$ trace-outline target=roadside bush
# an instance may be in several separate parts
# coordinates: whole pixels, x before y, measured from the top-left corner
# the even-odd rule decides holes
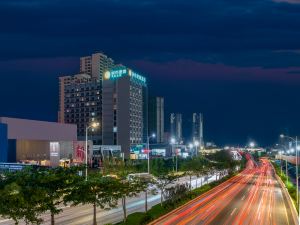
[[[186,184],[178,184],[176,185],[166,189],[166,200],[164,204],[167,208],[174,208],[183,200],[181,199],[185,199],[189,191],[189,186]]]

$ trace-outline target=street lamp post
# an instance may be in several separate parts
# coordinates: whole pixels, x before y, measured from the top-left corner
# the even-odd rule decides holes
[[[287,157],[286,160],[286,182],[288,182],[288,170]]]
[[[91,128],[97,128],[99,125],[100,124],[95,122],[93,123],[89,126],[86,127],[86,135],[85,150],[85,162],[86,166],[85,175],[85,179],[87,182],[88,172],[88,158],[87,160],[88,156],[88,130]]]
[[[174,164],[174,145],[176,142],[175,138],[171,138],[170,142],[172,150],[173,162]],[[176,160],[176,169],[177,167],[177,158]],[[173,173],[174,171],[174,165],[173,167]],[[177,173],[177,168],[176,171]]]
[[[254,148],[255,147],[255,143],[254,142],[250,142],[249,146],[251,147],[249,148]]]
[[[149,141],[150,143],[150,138],[154,138],[157,136],[153,133],[152,135],[147,137],[147,149],[148,153],[147,151],[148,159],[148,174],[150,174],[150,146]]]
[[[194,144],[196,150],[195,155],[198,156],[198,151],[199,141],[195,141]]]
[[[188,146],[190,150],[192,157],[193,155],[193,148],[194,146],[191,142]]]
[[[280,135],[281,138],[287,138],[293,141],[294,142],[295,142],[296,159],[296,188],[297,198],[296,196],[297,202],[296,200],[297,204],[298,206],[299,204],[299,186],[298,188],[299,183],[298,178],[299,180],[298,169],[298,143],[297,136],[294,138],[284,135]],[[287,170],[287,158],[286,160],[286,172]],[[300,209],[299,212],[300,214]]]
[[[282,151],[279,151],[280,157],[280,162],[281,174],[282,176]]]

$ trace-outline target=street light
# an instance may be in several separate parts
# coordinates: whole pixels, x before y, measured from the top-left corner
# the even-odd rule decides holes
[[[281,174],[282,176],[282,157],[283,151],[279,151],[280,158],[280,162]]]
[[[172,143],[170,144],[175,144],[176,142],[175,138],[171,138],[170,142]]]
[[[250,142],[249,146],[252,148],[256,147],[255,146],[255,143],[254,142]]]
[[[199,141],[196,140],[194,143],[196,151],[196,157],[198,155],[198,151]]]
[[[147,152],[148,158],[148,174],[150,174],[150,146],[149,141],[150,143],[150,138],[154,138],[157,136],[153,133],[152,135],[147,137],[147,148],[148,154]]]
[[[173,161],[174,163],[174,145],[176,142],[176,140],[173,136],[170,141],[170,142],[172,149]],[[178,164],[177,159],[177,155],[175,152],[176,158],[176,173],[177,171],[177,162]],[[174,170],[174,165],[173,167],[173,172]]]
[[[100,124],[97,122],[93,122],[91,125],[86,127],[86,136],[85,151],[85,162],[86,166],[85,177],[87,179],[85,179],[87,182],[88,166],[88,161],[87,163],[88,159],[87,161],[88,154],[87,156],[88,152],[88,131],[90,128],[94,128],[94,129],[98,127],[99,127]]]
[[[299,180],[298,171],[298,149],[299,151],[297,136],[294,138],[292,138],[292,137],[281,134],[280,137],[281,138],[286,138],[292,140],[292,142],[295,142],[296,158],[296,185],[297,201],[297,205],[299,205],[299,186],[298,188],[299,183],[298,178]],[[299,211],[299,218],[300,216],[300,209]],[[290,151],[294,152],[294,148],[293,151],[292,150]]]

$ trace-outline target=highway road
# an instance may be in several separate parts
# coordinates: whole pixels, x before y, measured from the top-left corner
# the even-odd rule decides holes
[[[191,225],[195,224],[232,225],[250,224],[257,225],[295,225],[299,223],[295,217],[294,210],[288,201],[288,197],[282,189],[279,183],[275,177],[273,167],[267,159],[262,159],[258,167],[249,159],[246,169],[238,176],[234,177],[185,205],[175,210],[167,215],[152,223],[156,225],[180,225],[187,224]]]
[[[55,216],[56,225],[88,225],[92,224],[93,209],[91,205],[82,205],[74,207],[66,206],[62,206],[63,212]],[[97,211],[97,223],[100,224],[116,223],[123,220],[123,213],[121,205],[121,201],[118,207],[108,211],[99,209]],[[140,195],[133,198],[128,198],[127,203],[127,213],[128,215],[135,212],[144,212],[145,208],[144,207],[145,202],[143,192]],[[156,195],[152,195],[148,196],[148,206],[149,208],[156,204],[160,203],[160,195],[159,193]],[[205,183],[214,181],[216,178],[216,176],[212,176],[206,181],[204,177],[198,178],[197,183],[198,188],[201,183],[201,178],[203,184]],[[0,225],[14,225],[14,222],[12,220],[0,218]],[[41,216],[44,220],[43,224],[47,225],[50,224],[50,215],[51,214],[47,213]],[[184,177],[179,179],[178,183],[189,183],[189,177]],[[195,189],[196,183],[196,179],[192,179],[192,185]],[[24,222],[20,221],[20,225],[26,224]]]

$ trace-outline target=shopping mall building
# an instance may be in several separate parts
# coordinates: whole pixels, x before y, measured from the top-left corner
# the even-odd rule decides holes
[[[9,162],[14,163],[19,162],[50,166],[58,166],[61,162],[63,160],[70,162],[83,161],[85,157],[85,142],[81,142],[77,141],[77,126],[72,124],[66,124],[51,122],[38,121],[23,119],[0,117],[0,162],[5,163]],[[88,144],[88,154],[92,154],[89,148],[92,148],[92,145]]]

